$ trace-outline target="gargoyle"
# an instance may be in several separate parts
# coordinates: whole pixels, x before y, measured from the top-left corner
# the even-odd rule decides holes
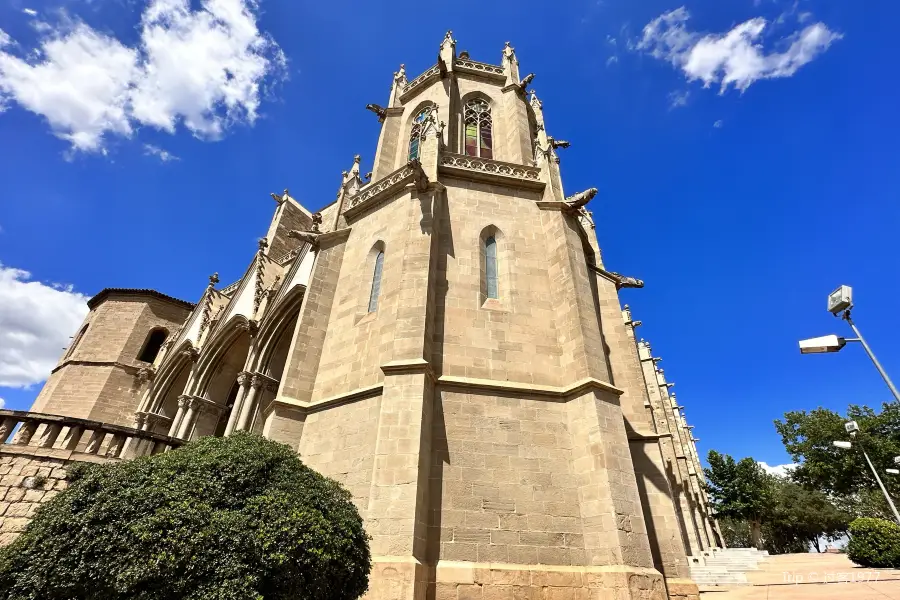
[[[378,116],[380,121],[384,120],[386,116],[386,109],[378,104],[370,104],[372,103],[366,105],[366,109],[374,113]]]
[[[320,212],[316,212],[311,215],[312,221],[312,225],[310,231],[313,233],[320,233],[320,226],[323,222],[323,218]]]
[[[283,203],[286,199],[289,194],[288,189],[285,189],[282,195],[276,194],[277,193],[272,193],[270,194],[275,201],[279,204]]]
[[[644,287],[644,283],[642,280],[632,277],[624,276],[614,272],[609,272],[616,280],[616,289],[631,288],[639,289]]]
[[[550,144],[553,149],[565,148],[569,148],[571,145],[569,141],[563,140],[557,140],[554,138],[548,136],[548,140]]]
[[[309,243],[314,248],[318,246],[318,238],[320,237],[321,233],[310,231],[291,230],[288,234],[289,238],[297,239],[303,242]]]
[[[525,92],[527,86],[532,82],[535,77],[535,73],[529,73],[517,84],[520,89]]]
[[[567,212],[574,212],[583,207],[592,199],[594,198],[598,191],[597,188],[591,188],[589,189],[566,198],[565,203],[567,206]]]

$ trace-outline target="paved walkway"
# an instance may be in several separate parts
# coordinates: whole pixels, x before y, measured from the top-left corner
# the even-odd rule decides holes
[[[793,554],[772,556],[759,564],[760,570],[748,572],[747,577],[752,585],[737,587],[701,587],[701,600],[900,600],[900,569],[870,569],[856,566],[842,554]]]

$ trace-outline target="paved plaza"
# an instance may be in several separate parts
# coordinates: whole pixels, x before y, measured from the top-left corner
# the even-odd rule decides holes
[[[772,556],[759,564],[760,570],[750,572],[746,575],[752,585],[737,587],[701,587],[701,599],[706,600],[885,600],[900,600],[900,569],[871,569],[856,566],[842,554],[793,554]]]

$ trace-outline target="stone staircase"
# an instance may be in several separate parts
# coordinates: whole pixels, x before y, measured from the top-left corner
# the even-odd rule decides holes
[[[758,563],[768,558],[768,552],[750,548],[730,548],[705,551],[701,557],[691,557],[691,577],[699,587],[749,585],[746,574],[749,571],[759,570]]]

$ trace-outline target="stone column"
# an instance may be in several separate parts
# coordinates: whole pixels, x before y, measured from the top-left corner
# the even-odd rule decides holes
[[[188,402],[187,396],[181,395],[178,399],[178,408],[171,424],[168,434],[171,437],[177,437],[178,431],[180,430],[182,421],[183,421]]]
[[[237,382],[239,386],[238,392],[236,396],[235,401],[229,416],[224,435],[229,435],[234,432],[243,406],[247,391],[250,386],[252,378],[252,374],[245,371],[238,374],[237,378]]]
[[[256,406],[259,393],[264,383],[263,377],[257,373],[253,373],[251,377],[250,386],[244,398],[236,425],[234,430],[243,431],[247,430],[251,423]]]
[[[181,409],[181,402],[183,398],[185,401],[185,407],[184,415],[178,429],[177,437],[185,440],[193,428],[199,406],[199,401],[194,397],[185,395],[180,397],[179,398],[179,406]]]

